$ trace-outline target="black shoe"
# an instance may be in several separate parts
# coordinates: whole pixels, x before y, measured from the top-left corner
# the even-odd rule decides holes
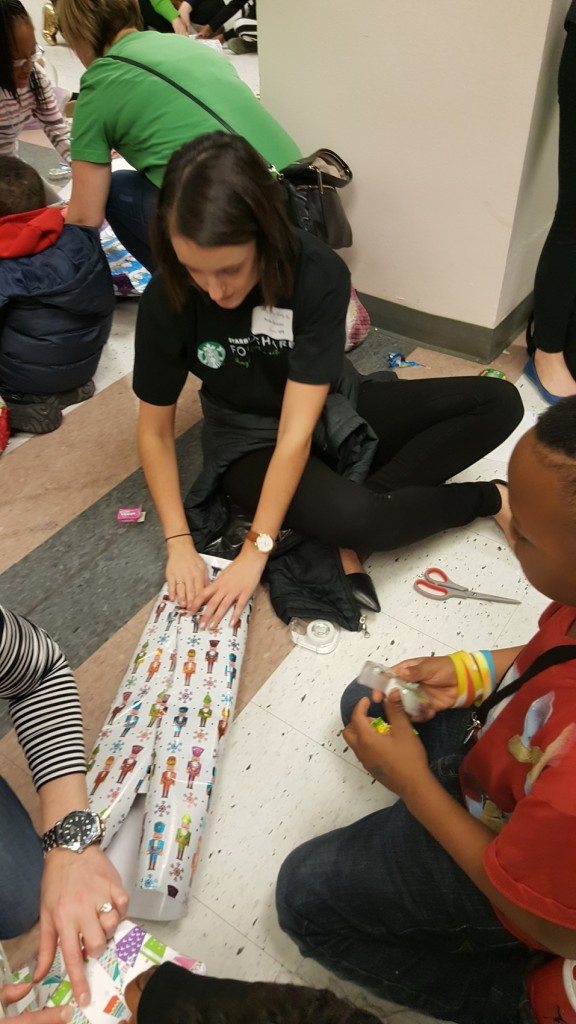
[[[61,408],[65,408],[72,405],[80,403],[89,399],[95,394],[95,385],[93,380],[89,380],[87,383],[77,388],[65,392],[57,393],[56,397]]]
[[[381,608],[375,588],[370,576],[366,573],[353,573],[347,575],[347,579],[352,589],[353,595],[359,606],[374,612],[380,612]]]
[[[44,434],[56,430],[62,422],[62,412],[56,397],[52,395],[42,396],[22,395],[16,400],[7,397],[6,401],[9,411],[9,424],[12,432],[24,432],[34,434]]]

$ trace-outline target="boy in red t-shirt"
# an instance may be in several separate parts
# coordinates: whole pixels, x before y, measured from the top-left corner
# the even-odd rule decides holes
[[[419,684],[429,702],[415,733],[396,690],[387,700],[377,690],[361,698],[357,683],[351,684],[348,706],[353,708],[343,737],[372,776],[401,798],[397,803],[354,824],[308,842],[291,854],[281,869],[277,894],[280,922],[306,954],[384,997],[459,1024],[576,1024],[576,397],[551,406],[517,445],[508,470],[514,550],[530,583],[555,601],[542,616],[538,633],[525,647],[405,660],[392,669],[400,679]],[[373,728],[373,716],[384,711],[390,727],[384,734]]]

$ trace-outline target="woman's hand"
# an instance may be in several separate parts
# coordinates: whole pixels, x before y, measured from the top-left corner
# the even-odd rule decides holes
[[[182,1],[178,10],[178,15],[184,25],[186,29],[186,33],[189,34],[191,30],[191,26],[190,17],[192,9],[191,5],[186,0],[182,0]]]
[[[379,782],[402,798],[416,787],[423,786],[434,779],[429,769],[425,750],[403,708],[399,691],[394,691],[385,701],[386,716],[391,729],[383,734],[376,731],[371,724],[374,720],[368,717],[367,713],[370,703],[369,698],[364,698],[355,706],[349,725],[343,730],[343,737],[368,772]]]
[[[179,15],[171,22],[174,32],[179,35],[188,36],[188,30],[185,23]]]
[[[166,567],[166,578],[170,600],[177,600],[181,606],[191,610],[197,607],[196,597],[206,588],[208,581],[208,574],[206,564],[196,550],[191,537],[183,536],[167,540],[168,550],[168,557]]]
[[[192,610],[196,611],[205,605],[200,622],[201,628],[217,626],[230,608],[235,606],[231,621],[232,626],[238,622],[245,607],[258,585],[267,561],[267,556],[259,552],[254,545],[244,547],[231,564],[219,573],[215,580],[203,589],[194,602]]]
[[[427,721],[434,717],[437,712],[454,707],[458,694],[457,679],[454,664],[448,656],[439,656],[403,660],[389,670],[404,682],[417,683],[430,700],[430,707],[424,710],[418,720]]]
[[[128,899],[116,870],[106,855],[98,846],[94,845],[79,853],[64,849],[51,850],[46,856],[41,892],[40,941],[38,959],[34,980],[38,981],[46,975],[52,963],[59,940],[76,1001],[81,1006],[87,1005],[91,998],[84,970],[84,952],[90,956],[98,956],[104,951],[107,940],[113,935],[127,908]],[[109,902],[114,907],[109,913],[99,913],[98,908]]]
[[[15,1016],[11,1016],[10,1020],[23,1024],[62,1024],[71,1020],[73,1012],[71,1006],[46,1008],[41,1010],[27,1010]],[[33,983],[25,983],[21,984],[9,984],[0,989],[0,1004],[5,1008],[25,998],[31,990]]]

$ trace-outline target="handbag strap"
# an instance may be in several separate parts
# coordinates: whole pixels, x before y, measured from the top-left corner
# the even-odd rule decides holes
[[[505,687],[496,689],[480,706],[473,714],[473,726],[464,743],[465,749],[470,746],[473,738],[485,724],[490,713],[499,703],[518,692],[524,684],[537,675],[556,665],[576,659],[576,645],[570,644],[565,644],[548,649],[536,658],[534,662],[515,680]]]
[[[225,131],[232,135],[241,136],[236,130],[218,114],[204,102],[184,87],[163,73],[151,67],[133,59],[116,55],[107,54],[108,58],[137,68],[155,76],[170,85],[195,103],[218,122]],[[279,177],[280,173],[269,161],[265,161],[269,170]]]

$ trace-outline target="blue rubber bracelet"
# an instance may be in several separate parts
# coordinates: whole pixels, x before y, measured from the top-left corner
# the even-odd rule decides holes
[[[491,676],[492,689],[494,689],[496,682],[496,672],[492,652],[488,650],[482,650],[481,652],[485,658],[488,664]]]

